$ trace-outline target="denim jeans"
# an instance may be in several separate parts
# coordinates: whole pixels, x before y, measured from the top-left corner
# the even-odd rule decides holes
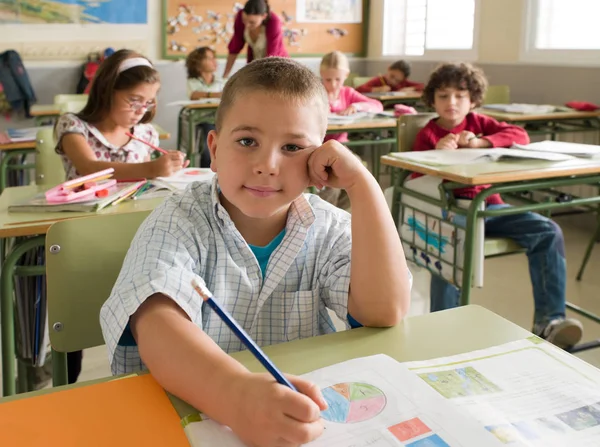
[[[535,310],[534,324],[545,324],[554,318],[565,318],[566,270],[566,265],[563,234],[560,228],[555,222],[536,213],[526,212],[526,213],[485,218],[485,235],[491,237],[510,238],[526,249],[529,265],[529,269],[533,290]],[[432,274],[430,296],[432,312],[457,307],[459,303],[460,290],[440,277]],[[455,223],[461,226],[466,226],[466,217],[458,214],[454,219]],[[486,206],[488,210],[503,208],[511,206],[506,204]]]

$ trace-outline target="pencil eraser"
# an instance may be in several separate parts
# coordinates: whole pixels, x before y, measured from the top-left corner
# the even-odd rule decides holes
[[[203,280],[199,278],[194,278],[191,282],[192,286],[196,292],[200,295],[201,298],[205,301],[212,297],[211,293],[206,286]]]
[[[106,197],[110,194],[109,193],[108,189],[104,189],[102,190],[96,191],[95,195],[97,196],[95,197],[102,198]]]

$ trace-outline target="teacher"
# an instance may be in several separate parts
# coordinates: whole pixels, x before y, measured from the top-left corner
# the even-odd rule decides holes
[[[271,12],[267,0],[248,0],[242,10],[237,13],[234,25],[234,33],[228,47],[229,53],[223,77],[228,77],[238,55],[246,44],[248,44],[247,59],[248,64],[251,60],[272,56],[289,57],[283,42],[282,21],[275,13]]]

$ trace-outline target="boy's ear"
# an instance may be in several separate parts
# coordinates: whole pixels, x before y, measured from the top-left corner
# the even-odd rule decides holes
[[[207,139],[208,148],[210,153],[211,161],[210,167],[213,172],[217,173],[217,154],[216,156],[217,148],[218,135],[215,130],[211,130],[208,134]]]

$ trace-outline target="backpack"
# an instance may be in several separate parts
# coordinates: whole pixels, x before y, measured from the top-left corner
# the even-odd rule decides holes
[[[87,61],[82,65],[80,77],[76,87],[76,94],[88,94],[91,87],[91,83],[102,61],[115,52],[112,48],[106,48],[103,53],[97,52],[89,53],[87,57]]]
[[[0,54],[0,84],[2,84],[4,94],[6,99],[13,111],[17,111],[24,110],[27,117],[30,117],[29,111],[32,104],[37,101],[33,88],[20,56],[15,50],[9,50]]]

